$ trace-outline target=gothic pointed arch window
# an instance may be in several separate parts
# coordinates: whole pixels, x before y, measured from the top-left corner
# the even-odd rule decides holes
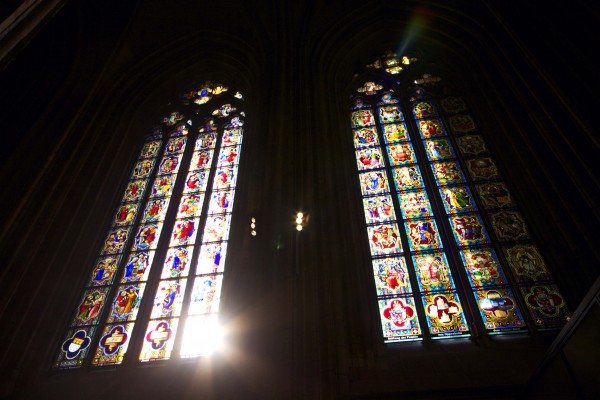
[[[463,98],[453,89],[440,83],[443,78],[421,71],[416,57],[389,52],[367,67],[370,71],[360,78],[351,100],[350,115],[358,173],[383,335],[385,342],[394,342],[490,334],[514,333],[559,328],[569,319],[569,312],[562,296],[557,288],[509,189],[485,142],[485,132],[480,131]]]
[[[144,362],[174,358],[187,358],[209,353],[221,337],[218,319],[219,305],[243,134],[244,116],[242,95],[221,84],[208,82],[181,95],[179,107],[167,115],[143,143],[106,236],[60,346],[54,367],[62,369],[122,364],[123,360]]]

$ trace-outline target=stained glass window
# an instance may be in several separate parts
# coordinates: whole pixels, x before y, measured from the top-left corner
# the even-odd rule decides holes
[[[143,361],[164,360],[176,357],[195,357],[210,352],[220,334],[218,315],[220,297],[243,133],[243,98],[240,92],[229,95],[227,86],[207,82],[199,88],[181,95],[181,107],[161,119],[162,124],[146,140],[135,163],[110,227],[60,347],[55,367],[60,369],[77,368],[88,364],[93,367],[121,364],[126,357]],[[180,350],[177,355],[172,354],[175,344]]]
[[[417,58],[390,52],[366,67],[381,72],[379,81],[372,75],[358,86],[351,105],[350,114],[356,160],[383,334],[386,342],[470,336],[474,333],[496,334],[562,327],[569,317],[569,312],[519,211],[484,140],[464,100],[451,92],[439,96],[432,94],[443,78],[426,73],[419,76],[410,84],[390,83],[389,75],[405,74],[419,62]]]

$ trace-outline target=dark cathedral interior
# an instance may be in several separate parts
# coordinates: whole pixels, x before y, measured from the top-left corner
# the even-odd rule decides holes
[[[596,380],[600,370],[599,189],[596,161],[600,146],[594,123],[600,90],[594,54],[599,45],[600,10],[591,2],[577,0],[567,3],[385,0],[245,1],[22,1],[1,1],[0,47],[2,216],[0,287],[1,320],[0,399],[202,398],[229,399],[572,399],[599,398]],[[389,50],[419,60],[393,80],[406,87],[426,74],[442,80],[422,83],[425,89],[451,84],[465,100],[572,317],[558,330],[529,329],[515,334],[487,335],[478,313],[467,317],[473,328],[469,337],[389,343],[383,339],[350,126],[350,99],[364,82],[385,79],[366,67]],[[244,138],[218,319],[227,333],[224,349],[210,356],[139,363],[133,343],[121,365],[93,366],[87,358],[79,368],[55,368],[65,336],[142,143],[167,114],[178,110],[181,92],[196,90],[206,81],[219,82],[243,94],[245,115]],[[297,232],[294,221],[299,210],[307,217],[303,231]],[[257,236],[251,235],[250,218],[255,218]]]

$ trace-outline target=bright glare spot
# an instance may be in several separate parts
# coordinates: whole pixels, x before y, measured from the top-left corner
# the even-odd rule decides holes
[[[303,220],[301,220],[303,219],[299,217],[296,219],[296,223],[299,224],[301,224]]]
[[[256,226],[255,223],[251,223],[251,227],[253,230]]]
[[[302,231],[303,228],[302,225],[297,225],[296,227],[297,231]]]
[[[254,223],[256,222],[256,219],[255,218],[251,218],[251,222]]]
[[[211,316],[204,316],[188,317],[186,322],[185,329],[183,336],[181,351],[181,357],[191,357],[203,355],[209,355],[221,349],[224,343],[224,333],[218,322],[216,315]]]
[[[257,234],[255,230],[252,230],[251,233],[252,236],[256,236]]]
[[[298,212],[297,214],[297,218],[303,218],[303,216],[304,216],[302,212]]]

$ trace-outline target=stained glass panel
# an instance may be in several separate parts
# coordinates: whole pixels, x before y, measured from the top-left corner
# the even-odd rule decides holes
[[[421,335],[421,331],[416,312],[414,301],[409,297],[396,298],[379,300],[379,307],[381,315],[383,334],[388,341],[394,341],[410,339],[419,339]]]
[[[446,292],[440,293],[425,294],[422,296],[427,318],[427,320],[432,337],[438,337],[455,336],[468,334],[468,327],[463,312],[462,307],[458,298],[456,292]]]

